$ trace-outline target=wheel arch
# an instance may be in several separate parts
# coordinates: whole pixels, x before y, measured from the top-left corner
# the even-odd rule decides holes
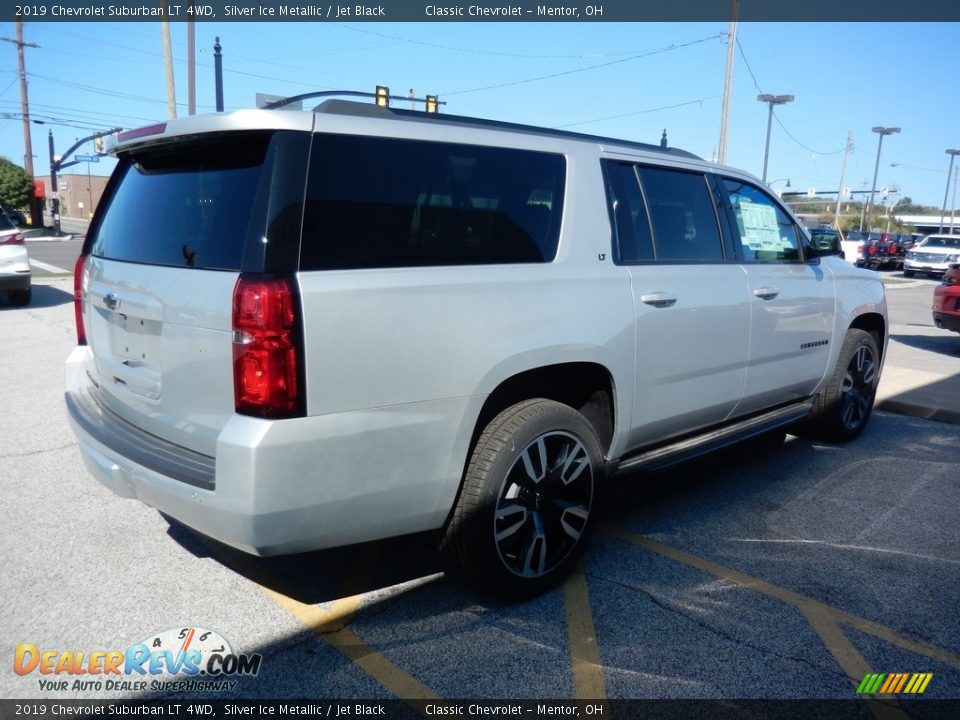
[[[582,414],[594,429],[604,452],[608,452],[613,440],[616,427],[615,387],[613,377],[609,370],[601,364],[593,362],[568,362],[530,369],[516,374],[502,381],[487,397],[479,413],[470,442],[471,451],[485,426],[497,415],[518,402],[535,398],[549,399],[569,406]]]
[[[849,329],[859,329],[870,333],[874,338],[881,356],[881,362],[883,361],[885,354],[887,335],[887,326],[884,317],[880,313],[872,312],[859,315],[852,320]]]

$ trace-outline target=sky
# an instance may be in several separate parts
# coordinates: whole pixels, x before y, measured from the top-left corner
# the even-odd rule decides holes
[[[218,36],[223,48],[225,109],[254,107],[256,93],[291,95],[314,90],[372,90],[384,84],[395,94],[439,94],[443,112],[538,125],[657,144],[665,128],[670,144],[710,160],[717,155],[726,60],[728,23],[305,23],[207,22],[196,25],[198,112],[213,112],[215,99],[212,45]],[[761,176],[769,106],[756,100],[759,93],[795,95],[795,101],[774,109],[767,180],[776,188],[837,190],[848,132],[854,137],[843,187],[870,190],[879,139],[872,126],[901,127],[901,133],[884,137],[876,188],[889,188],[888,203],[906,196],[921,204],[942,206],[950,158],[944,150],[960,147],[960,23],[738,23],[726,163]],[[58,153],[83,136],[113,127],[134,128],[168,117],[160,23],[25,23],[24,39],[41,47],[25,49],[32,117],[47,124],[31,126],[36,174],[49,172],[47,132],[52,129]],[[22,166],[24,154],[16,47],[0,42],[0,154]],[[178,114],[187,114],[186,24],[171,24]],[[114,164],[107,160],[90,166],[93,174],[108,174]],[[14,38],[14,23],[0,23],[0,37]],[[93,154],[92,143],[77,152]],[[82,163],[69,171],[86,172]]]

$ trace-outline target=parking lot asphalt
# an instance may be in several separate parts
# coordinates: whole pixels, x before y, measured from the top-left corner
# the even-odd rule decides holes
[[[881,388],[887,395],[862,438],[835,447],[790,437],[784,444],[752,443],[692,464],[624,480],[609,488],[603,523],[579,571],[561,588],[528,602],[505,604],[477,594],[444,577],[431,534],[283,558],[257,559],[210,542],[139,503],[116,498],[87,475],[63,411],[62,363],[74,341],[71,279],[37,280],[33,305],[23,309],[0,304],[0,389],[4,410],[0,446],[0,477],[5,478],[5,502],[0,505],[0,586],[8,590],[0,607],[0,698],[188,697],[173,690],[42,690],[38,674],[15,674],[11,661],[17,644],[83,651],[121,649],[168,628],[193,627],[217,630],[238,652],[262,654],[261,671],[223,691],[194,693],[204,698],[559,698],[576,700],[630,698],[852,698],[866,672],[933,673],[924,698],[960,698],[960,526],[959,446],[954,425],[883,411],[939,382],[957,382],[949,347],[935,338],[902,348],[893,339]],[[917,373],[917,354],[939,350],[934,381]],[[897,338],[922,336],[924,331],[898,321],[890,329]],[[889,718],[894,697],[872,716]],[[890,292],[891,307],[908,297]]]

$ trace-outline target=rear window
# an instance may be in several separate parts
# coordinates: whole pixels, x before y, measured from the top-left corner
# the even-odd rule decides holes
[[[4,211],[0,211],[0,230],[11,230],[15,229],[15,225],[7,215]]]
[[[98,220],[91,253],[104,258],[150,264],[210,269],[240,270],[248,234],[253,231],[251,220],[270,137],[268,133],[180,142],[143,151],[122,159],[111,184],[113,189],[104,213]]]
[[[311,154],[301,251],[301,270],[551,262],[556,255],[562,209],[566,160],[560,155],[511,149],[431,142],[317,134]]]

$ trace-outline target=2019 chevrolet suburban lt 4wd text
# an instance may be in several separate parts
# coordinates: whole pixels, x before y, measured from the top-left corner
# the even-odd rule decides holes
[[[87,467],[102,483],[226,544],[260,555],[292,553],[432,530],[451,569],[481,588],[521,597],[552,587],[576,564],[595,525],[606,479],[615,473],[662,465],[762,433],[799,425],[821,440],[848,441],[861,433],[870,416],[887,340],[886,299],[877,275],[816,251],[791,213],[755,178],[677,150],[516,125],[328,100],[311,112],[255,110],[180,119],[120,135],[111,150],[119,160],[76,266],[75,306],[79,342],[66,363],[66,406]]]

